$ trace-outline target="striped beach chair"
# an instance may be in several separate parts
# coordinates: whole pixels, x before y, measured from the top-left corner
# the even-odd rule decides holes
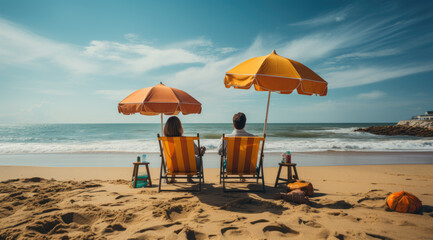
[[[254,137],[250,136],[246,137],[225,137],[224,134],[222,138],[224,142],[224,155],[221,156],[220,175],[220,184],[222,180],[223,191],[227,191],[225,184],[231,182],[225,181],[229,179],[256,179],[257,184],[261,178],[262,184],[262,191],[265,191],[263,168],[263,151],[265,139],[265,136],[261,137]],[[229,190],[232,191],[240,191],[238,190]],[[257,167],[257,159],[259,161]]]
[[[198,156],[200,164],[197,167],[194,145],[194,141],[197,141],[198,150],[200,147],[200,141],[199,134],[195,137],[161,137],[158,133],[158,140],[160,149],[161,163],[159,186],[158,192],[161,192],[161,181],[164,177],[168,183],[168,178],[187,178],[189,174],[192,179],[199,179],[199,191],[201,191],[201,186],[204,181],[203,166],[202,155]]]

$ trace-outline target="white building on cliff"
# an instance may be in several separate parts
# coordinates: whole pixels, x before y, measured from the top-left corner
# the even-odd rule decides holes
[[[425,115],[421,115],[413,116],[412,119],[417,120],[433,120],[433,111],[427,111],[426,110]]]

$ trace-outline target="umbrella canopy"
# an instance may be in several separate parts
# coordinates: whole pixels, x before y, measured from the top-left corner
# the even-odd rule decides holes
[[[296,61],[279,56],[274,50],[271,54],[264,56],[252,58],[238,65],[226,73],[224,81],[225,86],[228,88],[232,87],[240,89],[249,89],[253,84],[256,91],[269,91],[264,129],[264,133],[266,133],[266,128],[268,113],[270,97],[271,92],[276,92],[282,94],[290,94],[296,89],[298,94],[307,95],[314,95],[326,96],[328,83],[313,71],[304,65]]]
[[[145,115],[161,115],[161,134],[163,134],[162,124],[163,126],[163,114],[168,115],[176,115],[180,112],[185,115],[195,113],[200,114],[202,109],[200,102],[182,90],[168,87],[161,83],[156,86],[140,89],[132,93],[118,104],[118,112],[127,115],[138,113]]]
[[[271,91],[286,94],[291,94],[295,88],[299,94],[308,95],[317,94],[315,95],[326,96],[327,92],[327,82],[306,66],[296,61],[279,56],[274,50],[271,54],[264,56],[252,58],[238,65],[226,73],[224,83],[227,88],[231,87],[243,89],[249,89],[253,84],[256,91]]]

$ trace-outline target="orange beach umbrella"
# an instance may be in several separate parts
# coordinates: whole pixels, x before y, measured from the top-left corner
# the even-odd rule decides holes
[[[232,87],[242,89],[249,89],[253,84],[256,91],[269,91],[264,129],[264,133],[266,133],[266,128],[268,115],[270,96],[271,92],[276,92],[282,94],[290,94],[296,89],[298,94],[307,95],[313,95],[326,96],[328,83],[306,66],[296,61],[279,56],[275,50],[270,54],[265,56],[252,58],[238,65],[226,73],[224,81],[226,88]]]
[[[182,90],[168,87],[161,83],[156,86],[140,89],[132,93],[118,104],[118,112],[127,115],[138,113],[145,115],[161,115],[161,133],[163,136],[163,114],[168,115],[176,115],[181,111],[184,115],[196,113],[200,115],[202,108],[200,102]]]

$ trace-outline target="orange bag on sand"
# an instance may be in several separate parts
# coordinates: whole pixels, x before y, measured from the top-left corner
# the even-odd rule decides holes
[[[314,195],[314,190],[312,185],[310,182],[302,181],[295,181],[297,182],[289,183],[287,186],[287,188],[289,192],[294,190],[299,189],[305,192],[306,195],[311,197],[312,196]]]
[[[393,193],[388,196],[386,200],[387,205],[391,210],[404,213],[414,213],[419,212],[422,208],[422,202],[415,196],[407,192],[403,191],[399,192]]]

